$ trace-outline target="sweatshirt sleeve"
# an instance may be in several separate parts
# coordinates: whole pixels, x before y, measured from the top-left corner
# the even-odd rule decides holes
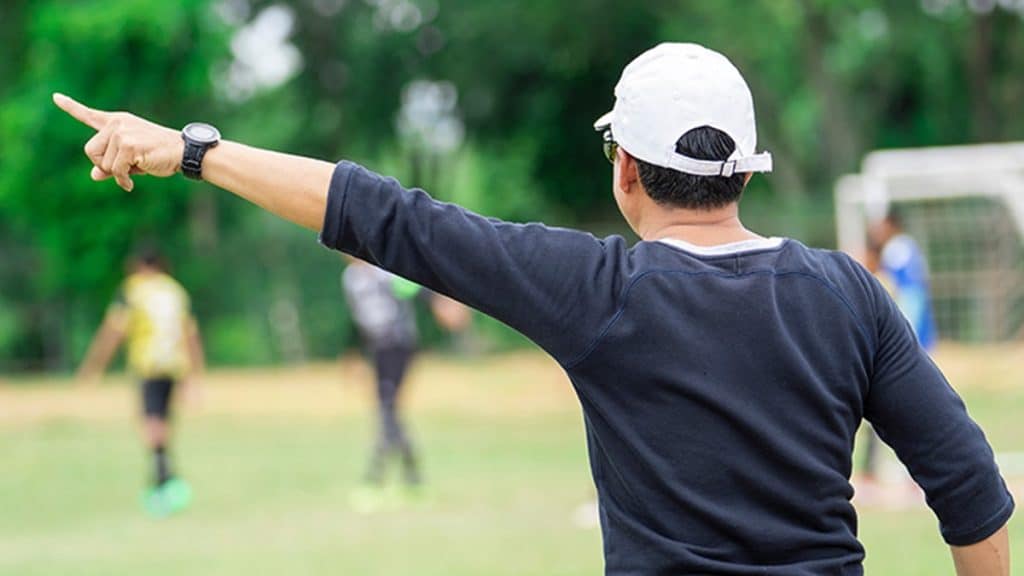
[[[865,416],[872,424],[882,440],[891,446],[925,493],[928,504],[939,519],[941,534],[948,544],[962,546],[982,541],[1007,523],[1014,509],[1014,502],[997,467],[992,449],[979,426],[971,419],[962,400],[918,343],[911,328],[890,297],[876,283],[875,288],[877,343],[873,374],[865,408]]]
[[[348,253],[493,316],[530,338],[564,365],[572,361],[584,351],[613,312],[628,254],[621,237],[600,240],[584,232],[535,224],[516,224],[484,217],[452,204],[435,201],[420,189],[405,190],[395,179],[383,177],[353,163],[344,161],[338,164],[331,182],[320,242],[327,247]]]

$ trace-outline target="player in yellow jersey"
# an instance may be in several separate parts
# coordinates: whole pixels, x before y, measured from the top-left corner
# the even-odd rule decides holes
[[[182,286],[166,273],[161,257],[156,251],[146,249],[140,252],[133,260],[130,272],[108,310],[101,326],[93,340],[78,372],[79,379],[84,382],[94,382],[104,371],[122,341],[127,341],[127,361],[130,371],[141,380],[144,441],[153,454],[154,482],[143,499],[148,512],[158,516],[164,516],[186,507],[191,498],[191,491],[187,484],[172,474],[167,451],[170,433],[169,425],[170,401],[177,383],[186,387],[195,386],[197,378],[204,368],[204,357],[196,321],[191,314],[189,296]]]

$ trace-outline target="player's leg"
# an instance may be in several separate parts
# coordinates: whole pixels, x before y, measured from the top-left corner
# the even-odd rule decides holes
[[[167,450],[170,432],[169,417],[170,399],[173,387],[173,381],[168,378],[153,378],[143,382],[142,387],[144,420],[143,421],[143,439],[152,456],[153,470],[153,484],[157,487],[161,486],[173,477]]]
[[[398,347],[389,351],[383,379],[389,383],[385,389],[388,395],[386,399],[382,397],[382,421],[385,422],[387,435],[391,444],[400,454],[403,467],[403,476],[408,485],[418,485],[421,480],[416,455],[407,433],[400,414],[399,396],[409,367],[415,355],[415,350],[410,347]]]
[[[145,497],[146,508],[152,515],[163,516],[176,512],[186,507],[191,500],[191,489],[186,483],[175,477],[170,462],[168,451],[171,433],[170,418],[170,411],[174,382],[172,378],[156,378],[147,380],[143,384],[143,408],[144,413],[143,430],[144,440],[152,455],[153,461],[153,487]]]
[[[389,400],[393,395],[393,382],[387,378],[390,355],[388,348],[376,347],[371,351],[376,381],[376,393],[378,413],[377,433],[369,465],[365,479],[367,484],[376,485],[383,485],[384,477],[390,456],[393,449],[392,437],[389,433],[388,416],[388,406]]]
[[[390,506],[394,503],[389,493],[383,486],[387,466],[395,447],[390,414],[393,410],[394,380],[389,378],[390,372],[391,356],[387,348],[374,347],[371,351],[371,359],[375,369],[378,418],[376,438],[363,484],[350,494],[350,503],[357,512],[370,513]]]

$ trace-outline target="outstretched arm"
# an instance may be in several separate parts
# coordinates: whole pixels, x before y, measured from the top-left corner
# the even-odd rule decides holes
[[[85,383],[92,383],[104,372],[123,338],[127,319],[123,310],[113,309],[107,313],[98,331],[94,337],[78,370],[76,376],[79,381]]]
[[[319,231],[323,222],[329,184],[334,168],[332,163],[259,149],[226,141],[207,152],[203,162],[203,179],[246,199],[279,216],[312,230]],[[171,176],[179,171],[184,148],[180,132],[161,126],[124,112],[108,112],[92,109],[64,95],[54,94],[55,105],[98,132],[85,146],[85,153],[95,165],[90,176],[97,181],[112,178],[126,191],[133,190],[132,174],[146,174],[162,177]]]
[[[952,545],[951,549],[957,576],[1010,576],[1009,538],[1006,525],[989,537],[975,544],[961,547]]]
[[[586,357],[596,336],[615,311],[616,298],[621,294],[630,256],[621,237],[603,241],[583,232],[534,224],[519,225],[487,218],[454,205],[436,201],[420,190],[403,188],[397,181],[384,177],[349,162],[332,163],[256,149],[227,141],[207,151],[202,168],[203,179],[250,201],[279,216],[320,233],[324,246],[348,253],[497,318],[531,338],[560,361],[571,365]],[[180,133],[126,113],[96,111],[59,94],[54,96],[55,104],[98,132],[84,147],[93,165],[93,179],[114,178],[125,191],[133,189],[132,174],[171,176],[179,171],[184,147]]]

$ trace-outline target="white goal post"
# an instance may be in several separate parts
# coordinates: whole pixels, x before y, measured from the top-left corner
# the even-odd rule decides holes
[[[843,176],[835,187],[835,207],[839,249],[855,255],[864,253],[868,227],[894,207],[900,211],[906,229],[921,246],[929,260],[933,305],[942,338],[967,341],[998,341],[1024,338],[1024,143],[1009,143],[875,151],[865,157],[860,174]]]

